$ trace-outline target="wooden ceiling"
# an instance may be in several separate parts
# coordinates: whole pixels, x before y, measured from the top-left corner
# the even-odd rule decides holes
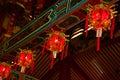
[[[30,74],[30,69],[27,69],[26,74],[26,75],[34,77],[34,79],[29,79],[27,80],[32,80],[36,79],[41,80],[120,80],[120,49],[119,51],[120,43],[120,27],[119,29],[120,21],[120,9],[119,4],[120,6],[120,1],[116,0],[102,0],[111,4],[116,4],[116,5],[115,9],[119,12],[117,14],[115,26],[116,26],[114,34],[114,39],[111,40],[109,37],[109,32],[106,32],[103,36],[101,40],[101,49],[98,53],[95,49],[95,38],[94,31],[90,31],[89,34],[90,36],[86,38],[84,34],[77,37],[73,39],[71,39],[73,33],[78,29],[84,29],[85,21],[85,17],[86,13],[85,9],[86,5],[91,4],[93,5],[99,3],[99,0],[85,0],[87,1],[80,6],[82,7],[77,8],[71,12],[67,14],[46,29],[42,31],[37,35],[33,36],[28,40],[25,41],[19,45],[20,46],[15,47],[7,52],[3,52],[12,45],[14,45],[16,41],[20,41],[24,35],[26,35],[25,37],[30,34],[28,33],[34,31],[46,22],[48,21],[48,16],[45,16],[33,24],[33,27],[28,28],[28,32],[24,31],[24,33],[18,34],[19,32],[17,31],[22,31],[26,26],[27,25],[31,24],[32,21],[36,20],[39,15],[40,15],[52,5],[54,5],[57,1],[59,2],[63,0],[18,0],[20,1],[14,0],[1,0],[0,3],[0,23],[3,23],[3,18],[4,20],[6,15],[9,19],[13,12],[17,13],[17,17],[14,19],[16,19],[10,35],[11,35],[11,37],[17,34],[18,37],[13,38],[8,46],[4,45],[7,40],[9,41],[9,38],[3,39],[5,34],[9,31],[7,27],[5,27],[5,25],[0,24],[0,49],[1,51],[0,60],[3,61],[11,63],[14,59],[17,54],[18,48],[28,48],[34,50],[35,50],[35,63],[34,72]],[[46,33],[48,32],[50,28],[58,29],[59,30],[63,30],[66,34],[71,36],[67,39],[70,39],[69,49],[69,53],[67,57],[65,57],[62,61],[59,59],[60,55],[58,55],[58,58],[56,58],[54,65],[52,69],[49,68],[50,64],[49,51],[45,51],[44,55],[40,54],[43,47],[43,42],[44,42],[43,38],[46,37]],[[78,0],[71,0],[73,4],[72,5],[80,1]],[[41,8],[37,6],[37,2],[41,1]],[[23,7],[22,7],[15,2],[20,2],[25,6]],[[30,10],[30,13],[27,13],[26,10]],[[18,71],[19,73],[19,68],[16,72]],[[15,32],[12,30],[15,29]],[[28,79],[23,78],[26,80]],[[19,79],[14,79],[17,80]]]

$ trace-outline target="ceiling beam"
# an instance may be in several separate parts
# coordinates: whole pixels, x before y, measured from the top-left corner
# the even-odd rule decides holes
[[[23,26],[25,27],[16,34],[11,37],[5,42],[4,47],[4,49],[0,52],[3,53],[7,53],[12,51],[20,46],[27,44],[25,43],[26,41],[29,42],[34,36],[34,38],[39,34],[43,32],[47,29],[51,27],[56,23],[61,20],[65,18],[77,10],[79,10],[85,3],[89,1],[90,0],[82,0],[77,3],[73,6],[72,7],[68,6],[70,5],[70,0],[63,0],[62,2],[58,2],[54,5],[52,6],[48,9],[35,19],[33,20],[25,26]],[[45,17],[46,17],[48,21],[41,25],[35,26],[35,24],[40,23],[40,21]],[[65,6],[60,10],[58,10],[59,7],[64,4],[64,3],[68,4]],[[60,14],[63,13],[62,15]],[[39,28],[36,28],[37,27]]]

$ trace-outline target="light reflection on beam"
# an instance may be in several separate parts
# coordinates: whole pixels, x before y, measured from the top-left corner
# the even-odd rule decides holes
[[[93,27],[89,25],[90,27],[88,29],[84,31],[84,29],[80,29],[73,33],[73,36],[70,38],[73,39],[81,35],[88,30],[88,31],[92,29]],[[75,35],[74,36],[74,34],[75,34]]]

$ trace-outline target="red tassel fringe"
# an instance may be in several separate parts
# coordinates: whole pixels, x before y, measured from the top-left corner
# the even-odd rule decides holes
[[[50,57],[51,61],[50,68],[51,70],[53,68],[54,60],[53,54],[51,52]]]
[[[54,62],[54,58],[51,59],[50,69],[54,68],[53,67]]]
[[[20,80],[24,79],[23,78],[24,73],[21,73],[20,76]]]
[[[100,37],[97,37],[97,47],[96,48],[98,52],[100,49]]]
[[[33,73],[34,67],[34,59],[31,64],[31,73]]]
[[[61,60],[63,60],[64,55],[64,51],[63,49],[61,56]]]
[[[65,56],[68,56],[68,44],[66,44],[66,49]]]
[[[115,18],[113,18],[112,21],[111,31],[110,36],[111,40],[113,38],[113,34],[115,25],[114,26],[115,20]]]
[[[43,46],[42,54],[43,56],[46,46],[46,41]]]

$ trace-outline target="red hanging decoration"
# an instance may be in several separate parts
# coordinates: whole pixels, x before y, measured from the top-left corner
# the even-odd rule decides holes
[[[33,52],[32,50],[24,49],[22,50],[21,48],[21,51],[17,54],[20,54],[16,57],[18,57],[18,65],[21,66],[21,71],[19,72],[24,73],[25,73],[26,68],[30,68],[29,67],[33,68],[34,64],[33,65],[34,61]],[[33,70],[33,69],[32,68],[32,70]]]
[[[97,47],[96,48],[98,52],[100,49],[100,37],[102,37],[102,32],[110,29],[111,31],[110,37],[112,38],[113,36],[114,26],[115,18],[114,20],[115,16],[114,14],[115,12],[112,8],[111,10],[112,7],[108,5],[102,4],[98,4],[94,6],[90,6],[88,9],[87,7],[88,13],[86,17],[86,29],[85,27],[86,31],[86,35],[87,37],[88,30],[89,28],[93,28],[96,32],[97,42]]]
[[[31,72],[33,72],[34,64],[34,54],[32,53],[35,53],[31,50],[27,49],[22,49],[24,50],[20,49],[20,52],[19,52],[17,57],[15,59],[15,68],[17,68],[16,63],[20,66],[21,66],[21,71],[20,69],[21,75],[20,76],[20,80],[22,80],[22,77],[26,70],[26,68],[32,67],[31,68]],[[16,62],[16,60],[17,60],[17,61]]]
[[[51,58],[51,65],[50,66],[51,69],[53,67],[54,60],[56,58],[58,53],[61,53],[61,61],[63,59],[64,56],[67,56],[68,53],[64,53],[67,52],[66,50],[69,50],[67,49],[68,48],[68,46],[66,46],[68,40],[66,39],[67,35],[65,35],[63,32],[60,32],[60,31],[54,31],[50,33],[49,37],[48,36],[46,42],[44,43],[44,48],[43,48],[42,55],[44,53],[44,49],[50,50],[49,51],[53,52],[51,53],[50,58]],[[65,47],[67,47],[65,48]],[[66,49],[66,50],[65,49]],[[65,52],[64,52],[65,51]],[[66,54],[66,55],[65,55]]]
[[[4,62],[1,62],[0,65],[0,80],[1,80],[8,77],[10,73],[11,69],[11,65]]]

